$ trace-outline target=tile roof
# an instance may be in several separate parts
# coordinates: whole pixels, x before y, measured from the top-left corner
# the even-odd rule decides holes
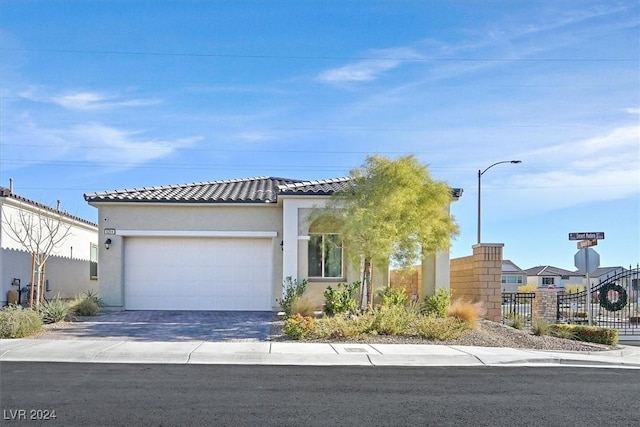
[[[296,183],[301,181],[293,179],[270,177],[254,177],[245,179],[225,180],[155,187],[148,187],[93,193],[84,195],[85,200],[89,202],[149,202],[182,203],[268,203],[277,201],[278,186]]]
[[[524,270],[523,270],[510,260],[506,259],[502,261],[502,272],[505,273],[515,273],[526,274]]]
[[[148,187],[100,192],[84,194],[86,202],[141,202],[181,203],[275,203],[279,195],[308,195],[327,196],[353,185],[349,177],[309,181],[285,178],[269,177],[254,177],[252,178],[214,181],[155,187]],[[458,198],[462,193],[462,189],[452,189],[454,197]]]
[[[583,274],[581,273],[569,271],[564,269],[551,266],[537,266],[524,270],[528,276],[583,276]]]
[[[305,194],[330,195],[337,191],[340,191],[353,185],[351,180],[348,176],[339,178],[323,180],[307,181],[283,184],[278,186],[279,194]]]
[[[43,209],[49,212],[55,213],[57,215],[61,215],[74,221],[76,221],[95,227],[99,226],[95,223],[90,221],[71,214],[65,211],[53,208],[44,204],[40,203],[18,195],[14,193],[10,189],[0,185],[0,198],[11,198],[30,205],[40,209]]]

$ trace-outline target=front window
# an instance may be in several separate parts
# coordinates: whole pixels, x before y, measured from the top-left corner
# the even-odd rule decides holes
[[[342,267],[343,261],[342,257],[343,253],[342,246],[342,241],[339,234],[310,234],[309,245],[309,256],[308,273],[309,277],[320,278],[339,278],[343,277]]]
[[[91,243],[90,252],[90,279],[97,279],[98,271],[98,246],[95,244]]]
[[[503,275],[502,278],[502,283],[505,284],[523,284],[523,276],[517,275]]]
[[[542,280],[542,284],[545,285],[554,285],[554,278],[552,277],[543,277]]]

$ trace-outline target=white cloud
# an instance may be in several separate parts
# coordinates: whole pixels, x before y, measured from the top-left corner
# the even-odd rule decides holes
[[[375,80],[380,77],[383,73],[398,67],[405,61],[418,59],[421,57],[417,52],[409,48],[392,48],[388,49],[378,50],[368,53],[370,57],[338,68],[329,69],[324,71],[317,76],[317,80],[327,83],[364,82]]]
[[[86,160],[107,165],[114,164],[125,167],[131,167],[167,156],[179,149],[188,147],[201,140],[201,137],[180,138],[175,140],[149,139],[143,137],[141,132],[123,130],[96,123],[77,126],[68,131],[58,131],[65,135],[65,139],[73,142],[79,155]]]
[[[268,134],[259,132],[244,132],[236,135],[236,138],[248,142],[257,142],[266,141],[274,139],[274,137]]]
[[[640,195],[640,126],[629,126],[614,129],[607,134],[579,141],[554,146],[522,154],[523,166],[537,169],[541,172],[520,174],[510,173],[503,184],[497,184],[500,175],[489,176],[487,185],[483,182],[483,189],[494,190],[500,189],[501,198],[493,198],[492,203],[502,203],[501,207],[497,206],[493,209],[507,216],[518,215],[526,216],[589,203],[616,200]]]
[[[51,103],[58,105],[69,110],[84,111],[122,107],[136,107],[154,105],[161,103],[159,99],[147,99],[133,98],[129,99],[118,94],[110,94],[98,92],[86,91],[72,91],[60,94],[52,95],[43,94],[33,89],[20,93],[21,97],[33,101]]]
[[[120,169],[129,169],[170,155],[181,149],[191,147],[204,138],[198,136],[172,139],[147,137],[144,132],[128,130],[109,126],[99,123],[93,123],[78,125],[67,128],[43,128],[25,121],[23,126],[12,134],[13,147],[9,156],[19,159],[19,163],[23,166],[53,162],[73,163],[80,162],[92,163],[99,167],[106,167]]]

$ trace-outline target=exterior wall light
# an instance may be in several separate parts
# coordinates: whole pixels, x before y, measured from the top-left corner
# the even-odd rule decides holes
[[[110,246],[112,242],[112,241],[109,237],[107,240],[106,238],[104,245],[105,245],[105,249],[108,250],[109,250]]]

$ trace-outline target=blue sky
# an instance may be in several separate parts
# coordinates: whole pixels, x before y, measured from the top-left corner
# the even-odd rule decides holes
[[[452,257],[468,255],[476,241],[477,171],[501,160],[521,159],[520,165],[497,165],[482,177],[483,242],[504,242],[505,256],[523,268],[546,264],[573,270],[575,243],[568,240],[568,232],[603,231],[607,237],[596,246],[603,266],[636,264],[640,259],[640,11],[638,1],[166,1],[3,1],[0,10],[0,185],[8,186],[11,177],[17,194],[53,205],[58,198],[67,211],[97,222],[97,210],[87,205],[81,196],[87,192],[267,175],[304,179],[319,179],[344,176],[373,152],[392,157],[414,153],[436,177],[466,191],[451,209],[463,231],[453,243]]]

